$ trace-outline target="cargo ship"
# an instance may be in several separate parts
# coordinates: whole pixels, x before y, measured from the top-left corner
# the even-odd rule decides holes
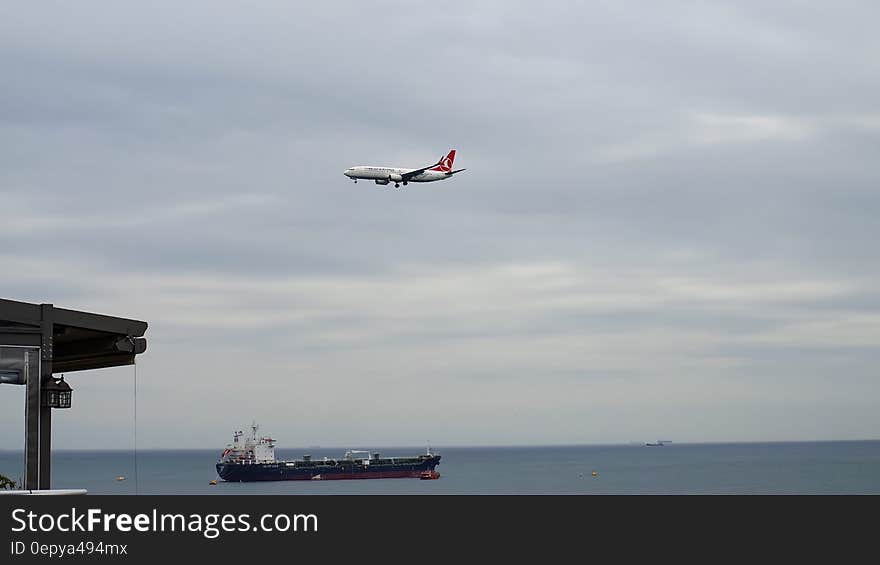
[[[435,469],[441,457],[428,448],[425,454],[408,457],[381,457],[379,453],[357,450],[349,450],[339,459],[325,457],[314,461],[309,454],[298,460],[277,460],[275,456],[275,439],[256,435],[259,426],[252,424],[250,437],[245,437],[241,431],[234,432],[233,441],[221,454],[216,464],[217,475],[223,480],[230,482],[276,481],[283,480],[323,480],[413,478],[425,480],[437,479],[440,475]]]

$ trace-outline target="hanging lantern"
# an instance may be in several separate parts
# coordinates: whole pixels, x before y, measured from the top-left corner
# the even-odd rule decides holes
[[[64,380],[63,376],[58,379],[51,377],[43,383],[42,406],[53,408],[71,408],[72,389]]]

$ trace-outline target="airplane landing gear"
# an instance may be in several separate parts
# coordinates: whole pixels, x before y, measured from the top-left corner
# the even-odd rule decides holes
[[[399,183],[395,183],[395,188],[400,188],[400,184]]]

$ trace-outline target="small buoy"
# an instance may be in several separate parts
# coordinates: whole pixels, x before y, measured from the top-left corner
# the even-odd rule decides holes
[[[126,479],[126,477],[124,476],[118,476],[114,479],[117,481],[125,481]]]
[[[597,478],[598,474],[596,471],[592,471],[592,476]]]
[[[209,485],[213,486],[217,484],[217,481],[215,480],[210,480],[209,483]]]

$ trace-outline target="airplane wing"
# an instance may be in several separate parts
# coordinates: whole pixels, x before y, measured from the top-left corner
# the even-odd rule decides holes
[[[418,175],[431,168],[435,167],[443,163],[443,156],[439,161],[433,164],[401,174],[402,180],[404,181],[408,181],[412,178]]]
[[[454,170],[447,173],[446,174],[450,176],[455,174],[466,170],[465,168],[461,168],[463,169]]]

